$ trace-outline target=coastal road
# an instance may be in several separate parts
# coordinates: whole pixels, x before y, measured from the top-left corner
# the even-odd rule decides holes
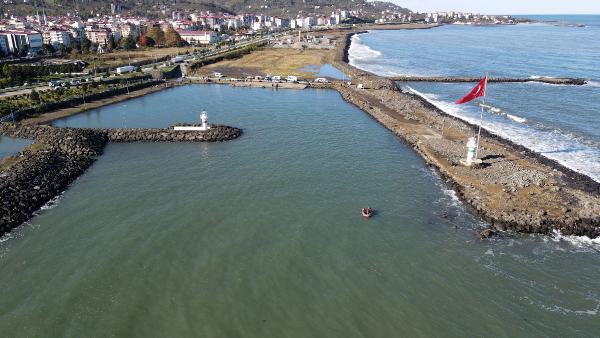
[[[41,84],[37,84],[24,87],[13,87],[0,90],[0,99],[2,98],[25,94],[29,94],[34,89],[37,91],[43,91],[52,89],[45,83]],[[269,40],[268,36],[241,42],[230,47],[212,51],[199,57],[198,62],[206,58],[215,56],[230,52],[254,44],[264,42]],[[146,65],[145,70],[151,70],[155,65],[158,66],[162,65],[165,61]],[[79,80],[83,77],[79,75],[74,77],[66,77],[61,80],[63,81]],[[196,56],[184,56],[184,61],[195,61]],[[116,71],[112,71],[111,74],[116,74]],[[90,76],[88,75],[84,77]]]
[[[0,98],[2,98],[31,93],[32,89],[34,89],[39,92],[42,91],[50,90],[52,88],[47,85],[41,85],[39,86],[34,86],[21,89],[17,89],[9,91],[1,92],[0,93]]]

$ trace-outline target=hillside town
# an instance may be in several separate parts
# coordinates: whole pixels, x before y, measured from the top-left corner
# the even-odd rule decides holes
[[[136,46],[173,44],[208,45],[220,42],[233,42],[256,34],[291,29],[334,26],[345,22],[349,17],[358,14],[339,9],[328,16],[300,16],[293,18],[274,17],[265,15],[245,14],[235,15],[204,12],[186,13],[173,11],[170,18],[160,19],[153,19],[115,15],[100,16],[84,19],[75,16],[51,17],[42,13],[30,16],[0,19],[0,53],[4,56],[29,56],[44,52],[67,51],[72,49],[91,48],[96,52],[101,53],[119,46],[130,49]],[[162,41],[162,36],[167,38],[170,31],[176,41]]]
[[[104,53],[117,48],[132,49],[139,47],[192,45],[197,46],[205,46],[220,43],[233,43],[254,35],[291,29],[307,30],[321,27],[325,28],[345,24],[354,24],[358,22],[372,22],[380,24],[395,23],[468,24],[512,24],[516,21],[508,16],[490,16],[477,14],[453,12],[433,13],[415,13],[391,4],[374,17],[371,11],[368,15],[361,9],[335,9],[327,15],[313,13],[308,14],[301,11],[295,15],[275,16],[245,13],[241,14],[215,13],[207,11],[174,10],[159,19],[122,14],[118,1],[110,4],[110,14],[89,16],[85,18],[71,14],[60,16],[48,16],[43,9],[34,15],[22,16],[7,15],[0,19],[0,57],[22,57],[42,55],[65,54],[72,51],[90,51],[98,53]]]

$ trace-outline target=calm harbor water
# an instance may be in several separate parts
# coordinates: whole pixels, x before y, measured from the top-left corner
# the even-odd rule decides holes
[[[518,84],[491,84],[485,102],[493,108],[493,112],[485,113],[484,128],[540,153],[568,167],[600,181],[600,70],[598,63],[600,56],[600,16],[540,16],[535,19],[553,21],[548,23],[508,26],[474,27],[450,25],[429,30],[375,31],[354,38],[350,53],[350,60],[353,65],[383,75],[413,75],[484,76],[487,72],[491,76],[533,77],[537,76],[574,77],[590,80],[586,86],[556,86],[536,83]],[[475,84],[402,83],[450,114],[477,123],[479,119],[479,107],[477,102],[459,106],[452,103],[467,93]]]
[[[207,109],[210,121],[242,127],[245,135],[233,142],[210,144],[110,144],[103,155],[56,203],[0,243],[0,326],[7,337],[44,336],[137,336],[276,337],[591,336],[600,331],[600,257],[597,245],[590,241],[530,236],[479,242],[473,231],[485,224],[468,212],[412,150],[361,111],[343,101],[336,92],[327,90],[279,91],[211,85],[196,85],[171,89],[68,118],[56,124],[86,127],[163,127],[178,121],[196,121],[199,110]],[[361,219],[359,209],[368,204],[378,211],[372,220]]]
[[[0,136],[0,160],[8,156],[12,156],[17,154],[32,143],[32,141],[23,139],[13,138],[5,136]]]
[[[330,64],[325,64],[321,65],[307,65],[300,69],[300,71],[309,72],[315,72],[317,77],[323,77],[331,79],[340,80],[346,80],[351,79],[347,75],[332,65]]]

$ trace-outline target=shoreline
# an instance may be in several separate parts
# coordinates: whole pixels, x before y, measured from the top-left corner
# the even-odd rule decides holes
[[[492,230],[485,233],[484,238],[494,233],[507,231],[550,234],[556,229],[565,235],[585,235],[591,238],[600,237],[600,183],[522,146],[486,131],[482,131],[482,154],[485,159],[483,169],[461,167],[457,162],[466,154],[465,141],[478,127],[449,115],[417,96],[400,92],[397,84],[389,79],[361,70],[349,64],[349,52],[352,36],[366,31],[347,32],[336,54],[334,66],[353,77],[353,84],[363,83],[364,89],[343,85],[335,87],[344,99],[369,114],[378,122],[398,136],[420,154],[427,164],[435,169],[463,202],[491,224]]]
[[[461,166],[457,162],[466,154],[465,141],[478,127],[447,114],[417,95],[402,93],[394,81],[359,69],[349,64],[349,49],[353,35],[367,33],[365,31],[340,32],[342,39],[335,49],[332,65],[352,78],[352,86],[340,80],[322,87],[336,90],[344,100],[362,110],[416,151],[430,167],[434,168],[447,184],[466,205],[492,225],[484,237],[505,231],[549,234],[558,229],[563,235],[583,235],[593,238],[600,237],[600,184],[592,179],[511,141],[482,130],[482,155],[485,160],[482,168],[469,168]],[[42,117],[24,120],[24,125],[32,125],[49,122],[86,111],[177,86],[201,82],[191,81],[169,82],[167,86],[159,86],[140,90],[134,95],[121,95],[97,101],[82,107],[69,108],[46,114]],[[143,141],[144,137],[133,137],[128,141]],[[363,88],[358,88],[357,83],[363,84]]]
[[[136,98],[170,88],[174,86],[172,82],[166,82],[163,84],[132,91],[128,94],[121,94],[89,102],[85,104],[81,104],[71,107],[58,109],[56,110],[41,114],[38,116],[24,119],[18,122],[24,125],[48,124],[56,120],[79,114],[90,110]]]
[[[482,127],[481,134],[489,138],[495,139],[511,147],[518,152],[524,153],[528,156],[535,157],[538,161],[566,174],[568,179],[572,180],[573,187],[596,194],[600,194],[600,182],[586,175],[569,168],[555,160],[544,156],[522,145],[492,133]],[[411,76],[403,77],[385,77],[374,74],[350,64],[349,51],[352,36],[370,33],[367,31],[359,31],[351,33],[347,39],[347,45],[344,51],[343,63],[357,71],[375,77],[383,79],[388,79],[394,82],[397,90],[401,90],[400,86],[395,82],[407,82],[406,78],[412,78]],[[470,123],[455,116],[448,114],[422,97],[412,93],[402,93],[405,95],[412,96],[433,111],[441,115],[468,125],[475,131],[478,129],[478,125]],[[541,81],[538,79],[533,79],[527,82],[537,82],[559,85],[573,85],[577,86],[586,84],[586,80],[573,78],[545,78],[550,82]],[[482,79],[478,78],[469,79],[471,81],[462,81],[468,79],[463,77],[457,77],[455,78],[443,76],[437,77],[415,77],[422,79],[413,81],[430,81],[426,79],[435,79],[430,82],[468,82],[475,83]],[[503,82],[501,77],[495,80],[490,78],[488,82]],[[559,83],[562,81],[570,82],[575,80],[575,83]],[[526,82],[518,80],[514,82]],[[582,80],[584,83],[577,83]],[[558,83],[551,81],[560,81]]]

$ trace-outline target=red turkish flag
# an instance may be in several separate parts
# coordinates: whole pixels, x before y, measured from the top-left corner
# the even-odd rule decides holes
[[[485,96],[487,83],[487,76],[480,80],[479,82],[472,90],[469,94],[464,97],[456,102],[456,104],[461,104],[466,103],[476,98]]]

